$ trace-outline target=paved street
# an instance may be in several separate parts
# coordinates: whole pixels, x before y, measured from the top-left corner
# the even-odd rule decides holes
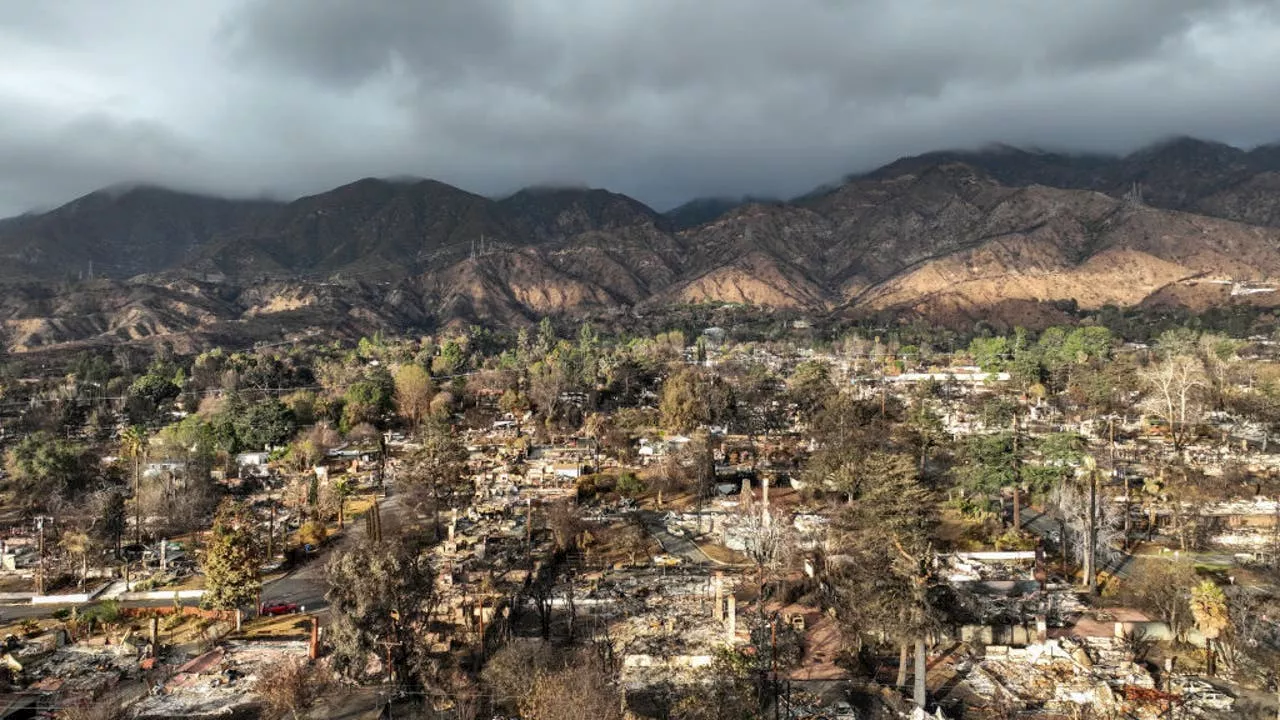
[[[349,543],[357,542],[365,536],[363,521],[357,520],[349,524],[338,540],[325,546],[322,551],[287,574],[264,585],[262,595],[263,603],[296,603],[309,611],[326,609],[327,605],[324,597],[327,590],[324,575],[324,566],[329,556]],[[48,617],[59,609],[77,606],[84,607],[93,603],[59,605],[55,604],[43,605],[17,604],[0,606],[0,621],[33,617]],[[380,510],[384,524],[389,525],[398,522],[403,509],[398,497],[393,495],[382,502]],[[173,600],[157,600],[153,601],[128,601],[120,604],[124,607],[136,608],[157,607],[172,607]],[[184,599],[180,603],[187,606],[199,606],[199,599]]]
[[[639,512],[639,516],[646,529],[659,543],[667,554],[680,557],[684,563],[695,564],[709,564],[710,560],[694,542],[688,538],[670,533],[663,522],[663,514],[658,512],[645,510]]]

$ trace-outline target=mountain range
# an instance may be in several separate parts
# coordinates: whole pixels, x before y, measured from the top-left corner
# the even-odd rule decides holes
[[[1280,145],[1249,149],[1180,137],[1122,156],[1059,153],[1002,146],[912,156],[789,201],[753,198],[696,200],[663,214],[630,197],[594,188],[533,187],[498,200],[425,179],[366,179],[290,202],[217,198],[143,185],[106,188],[44,213],[0,220],[0,315],[6,347],[12,352],[164,339],[183,346],[260,341],[301,334],[359,335],[373,330],[426,331],[451,323],[523,324],[547,314],[580,314],[622,309],[640,312],[689,303],[740,303],[834,315],[886,314],[944,322],[1040,325],[1061,321],[1063,302],[1086,308],[1169,305],[1197,310],[1226,304],[1280,305]]]

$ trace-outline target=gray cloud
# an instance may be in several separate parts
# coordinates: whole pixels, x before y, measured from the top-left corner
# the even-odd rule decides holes
[[[146,0],[120,0],[107,11],[93,0],[0,7],[0,38],[7,60],[0,68],[0,212],[53,204],[102,184],[141,179],[224,193],[296,196],[364,176],[410,174],[433,177],[484,193],[500,193],[538,182],[584,183],[626,192],[662,208],[704,194],[800,194],[821,182],[907,154],[998,141],[1068,149],[1124,151],[1171,134],[1190,134],[1245,145],[1280,140],[1280,4],[1272,0],[1078,0],[1066,3],[1014,0],[957,3],[950,0],[618,0],[437,0],[425,3],[355,0],[215,0],[158,7]]]

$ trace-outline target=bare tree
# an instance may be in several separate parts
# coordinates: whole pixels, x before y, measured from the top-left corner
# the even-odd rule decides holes
[[[1109,562],[1118,556],[1117,546],[1123,541],[1123,510],[1114,503],[1090,499],[1089,480],[1082,483],[1063,483],[1051,494],[1051,501],[1065,521],[1067,534],[1062,540],[1064,548],[1070,556],[1085,567],[1085,582],[1090,583],[1090,576],[1095,574],[1098,561]]]
[[[597,655],[589,652],[582,652],[572,664],[556,672],[541,672],[536,676],[531,689],[519,702],[520,716],[529,720],[622,720],[622,705],[612,672]]]
[[[1168,425],[1175,450],[1180,451],[1202,416],[1203,408],[1203,395],[1207,385],[1201,361],[1192,355],[1172,355],[1140,371],[1139,376],[1148,394],[1143,404],[1147,411],[1165,421]]]
[[[1194,567],[1186,561],[1168,561],[1157,558],[1135,562],[1134,571],[1123,587],[1125,599],[1169,625],[1171,633],[1175,639],[1181,640],[1192,623],[1189,604],[1190,592],[1197,579]]]
[[[531,691],[535,678],[548,672],[554,671],[562,658],[554,645],[543,640],[528,638],[514,638],[490,657],[481,673],[481,678],[500,698],[520,698]]]
[[[744,542],[744,552],[751,560],[756,567],[761,583],[767,575],[783,565],[792,546],[794,538],[788,518],[775,518],[767,514],[769,510],[760,504],[744,502],[739,504],[736,516],[737,529]]]
[[[534,579],[529,585],[526,590],[527,597],[532,600],[535,609],[538,614],[540,633],[543,640],[548,640],[550,637],[554,588],[552,579],[544,576]]]
[[[269,720],[300,720],[327,690],[331,683],[322,670],[301,658],[294,658],[272,666],[259,680],[253,689],[263,700],[263,717]]]

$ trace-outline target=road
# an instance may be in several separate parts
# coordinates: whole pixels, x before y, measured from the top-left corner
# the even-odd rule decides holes
[[[1021,510],[1022,527],[1044,540],[1047,548],[1058,548],[1058,538],[1061,528],[1057,519],[1044,511],[1037,511],[1028,507]],[[1128,552],[1116,550],[1114,557],[1100,566],[1099,570],[1120,578],[1128,578],[1134,570],[1134,556]]]
[[[281,577],[263,584],[262,601],[266,603],[295,603],[312,612],[327,608],[325,597],[327,587],[324,575],[324,567],[329,556],[340,548],[359,541],[365,536],[365,530],[363,522],[350,523],[337,541],[326,545],[314,556]],[[58,609],[87,606],[93,603],[39,605],[19,604],[0,606],[0,621],[50,616]],[[404,510],[398,496],[393,495],[381,503],[380,511],[384,525],[395,526]],[[130,608],[173,607],[173,600],[125,601],[120,606]],[[199,599],[183,599],[181,605],[198,606]]]
[[[693,564],[697,565],[710,564],[710,560],[693,541],[685,537],[676,535],[668,531],[663,520],[663,513],[647,510],[640,510],[639,518],[650,535],[656,539],[667,554],[680,557],[685,564]]]

